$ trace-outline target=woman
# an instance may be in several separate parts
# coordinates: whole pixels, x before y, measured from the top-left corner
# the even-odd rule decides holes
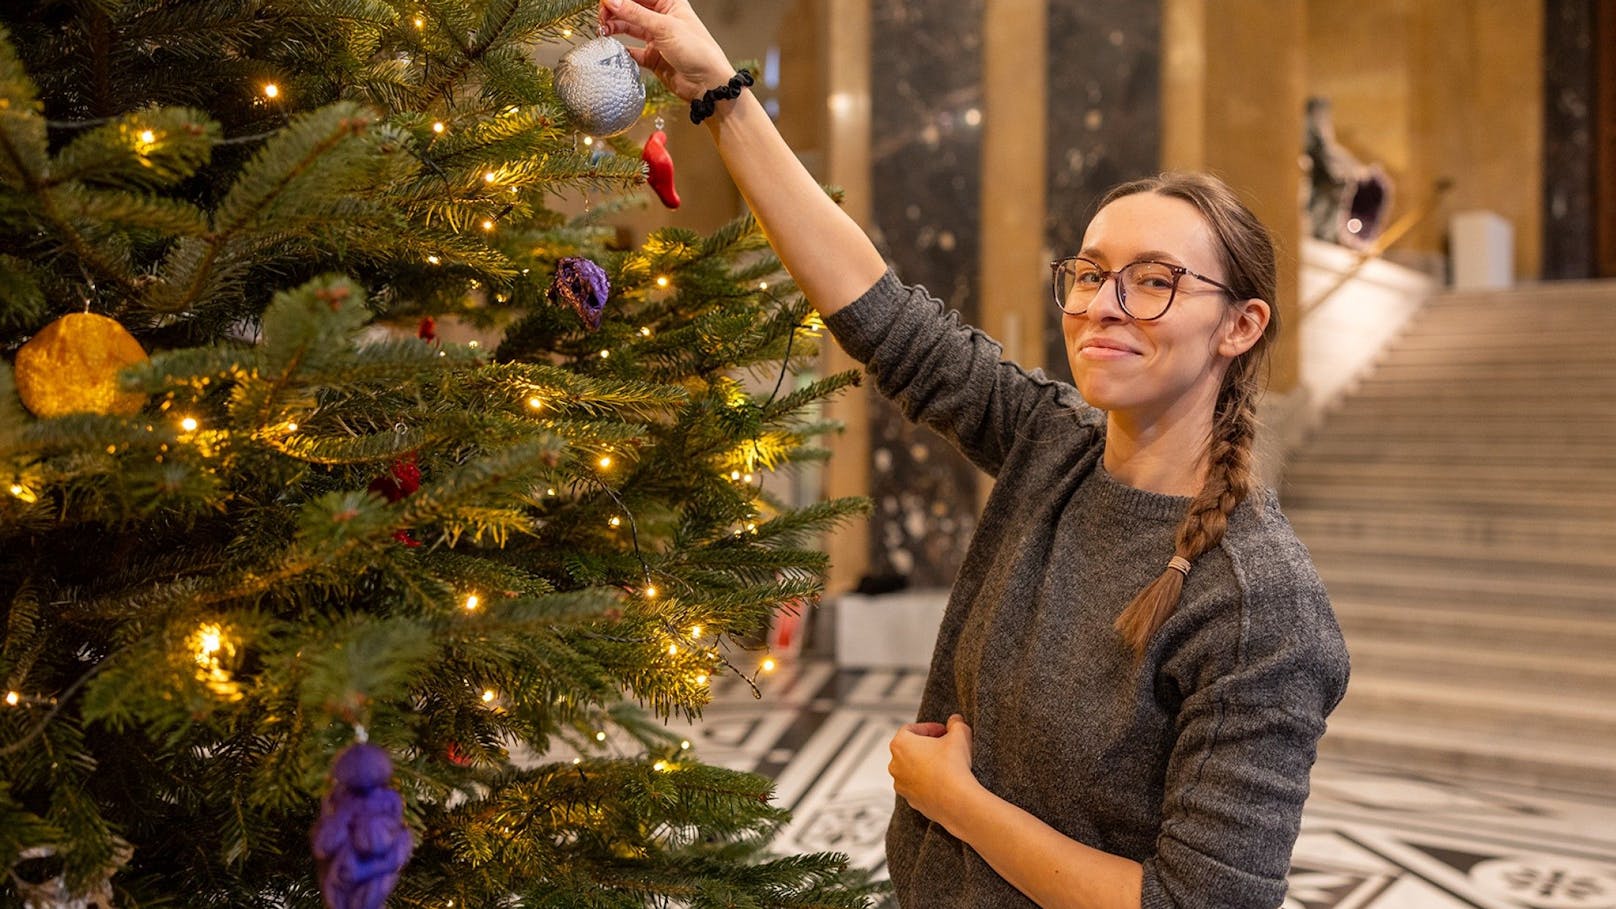
[[[1110,194],[1087,229],[1081,252],[1055,265],[1055,292],[1076,388],[999,361],[1000,347],[919,289],[902,286],[855,223],[830,201],[796,160],[753,95],[711,103],[707,122],[721,155],[783,262],[836,336],[908,415],[940,432],[998,480],[951,595],[919,714],[924,719],[895,733],[890,767],[899,797],[886,844],[894,888],[904,907],[1251,907],[1280,905],[1318,738],[1347,681],[1347,655],[1322,586],[1270,492],[1256,490],[1250,466],[1257,379],[1272,331],[1275,266],[1270,235],[1226,187],[1211,178],[1181,175],[1124,185]],[[629,52],[683,99],[707,99],[735,73],[685,0],[602,0],[600,31],[645,42]]]

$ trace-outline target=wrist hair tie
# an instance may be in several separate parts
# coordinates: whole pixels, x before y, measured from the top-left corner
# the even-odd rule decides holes
[[[702,97],[691,101],[691,122],[698,125],[715,112],[717,102],[721,100],[733,100],[739,96],[743,88],[754,84],[754,79],[748,70],[739,70],[725,85],[706,91]]]
[[[1191,569],[1190,561],[1180,556],[1176,555],[1169,561],[1167,568],[1180,572],[1186,579]]]

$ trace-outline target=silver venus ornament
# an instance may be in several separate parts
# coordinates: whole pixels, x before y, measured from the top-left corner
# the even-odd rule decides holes
[[[623,44],[611,37],[597,37],[568,51],[554,69],[554,87],[561,102],[583,131],[596,137],[607,137],[624,132],[636,123],[643,113],[646,95],[638,67]]]

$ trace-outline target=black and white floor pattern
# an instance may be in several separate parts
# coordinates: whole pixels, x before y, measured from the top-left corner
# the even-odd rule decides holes
[[[1315,768],[1301,834],[1294,855],[1287,909],[1616,909],[1616,803],[1499,786],[1422,777],[1375,766],[1321,761]],[[910,670],[851,670],[812,661],[788,666],[760,681],[765,696],[758,701],[737,678],[715,681],[715,700],[688,735],[702,760],[710,764],[759,772],[776,780],[778,803],[792,810],[795,818],[776,845],[785,852],[837,851],[849,854],[856,865],[882,870],[884,832],[894,799],[887,771],[887,744],[896,727],[912,720],[925,674]]]

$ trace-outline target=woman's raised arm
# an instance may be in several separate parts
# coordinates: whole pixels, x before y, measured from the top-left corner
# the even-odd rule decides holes
[[[744,90],[735,101],[718,101],[714,114],[705,121],[728,170],[782,262],[812,304],[825,317],[837,312],[870,289],[886,270],[886,263],[862,229],[822,190],[783,139],[755,95]],[[601,0],[600,33],[642,40],[644,47],[630,47],[629,54],[687,102],[725,84],[736,74],[723,52],[685,0]]]

